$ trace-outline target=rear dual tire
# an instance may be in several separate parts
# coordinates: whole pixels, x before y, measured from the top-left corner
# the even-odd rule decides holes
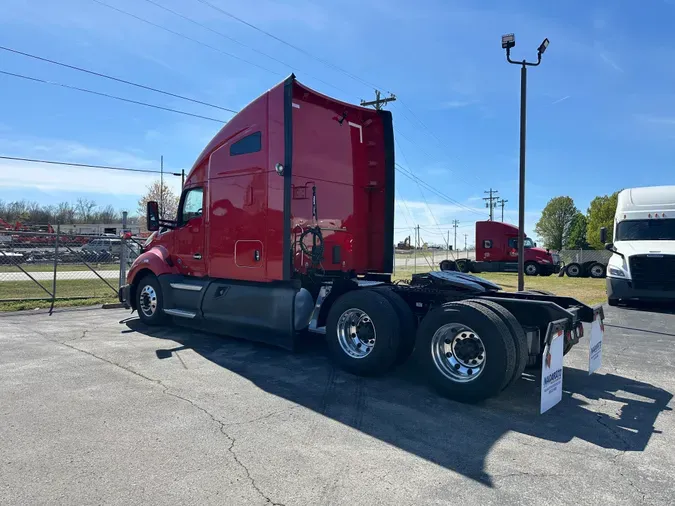
[[[523,373],[523,357],[527,358],[524,334],[517,333],[519,325],[516,320],[514,326],[508,315],[513,316],[504,308],[500,311],[484,301],[470,300],[448,303],[429,312],[418,328],[414,357],[430,382],[442,395],[461,402],[477,402],[496,395]],[[505,322],[511,323],[513,330]]]

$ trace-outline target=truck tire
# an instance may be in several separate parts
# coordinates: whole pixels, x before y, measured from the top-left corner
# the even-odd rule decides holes
[[[596,262],[588,267],[588,272],[591,278],[599,279],[600,278],[604,278],[606,275],[606,269],[604,265],[598,262]]]
[[[515,364],[515,344],[509,330],[499,317],[489,309],[471,300],[460,303],[451,302],[430,311],[422,321],[418,329],[414,357],[430,382],[442,395],[461,402],[478,402],[498,394],[513,376]]]
[[[446,260],[441,261],[439,266],[441,271],[457,271],[457,268],[454,262],[450,260],[446,259]]]
[[[401,327],[399,316],[387,297],[375,290],[357,289],[341,295],[333,304],[328,315],[326,325],[326,339],[329,356],[334,363],[350,373],[362,376],[371,376],[385,373],[394,366],[400,347]]]
[[[471,261],[467,259],[459,259],[455,261],[456,267],[457,265],[457,270],[463,273],[469,273],[471,270]]]
[[[502,306],[495,302],[481,299],[475,299],[475,303],[488,308],[496,314],[508,328],[514,341],[515,349],[515,363],[513,375],[504,388],[508,388],[513,383],[522,376],[527,363],[529,352],[526,334],[518,321],[512,313]]]
[[[614,307],[618,306],[619,302],[619,299],[613,298],[608,298],[608,305]]]
[[[411,309],[401,296],[393,291],[391,286],[374,287],[373,290],[383,295],[390,303],[398,315],[400,327],[399,338],[400,342],[395,364],[399,365],[403,363],[408,359],[412,352],[415,344],[417,321]]]
[[[582,268],[580,264],[574,262],[567,265],[565,269],[566,269],[566,272],[567,276],[575,278],[583,276],[582,275]]]
[[[148,274],[141,279],[135,289],[136,305],[137,311],[140,319],[144,324],[152,326],[155,325],[160,325],[166,322],[168,318],[163,309],[163,296],[160,284],[154,275]]]
[[[540,265],[535,262],[529,261],[531,262],[526,262],[524,268],[524,273],[529,276],[536,276],[539,274],[540,270]]]

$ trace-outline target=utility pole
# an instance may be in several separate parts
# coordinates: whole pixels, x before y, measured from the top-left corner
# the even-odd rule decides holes
[[[501,209],[501,221],[504,222],[504,210],[505,204],[509,201],[507,200],[502,198],[497,200],[497,204],[500,205]]]
[[[419,231],[420,227],[418,224],[415,228],[415,241],[413,249],[414,261],[414,273],[416,273],[416,264],[417,250],[419,243]]]
[[[483,191],[490,196],[482,198],[486,201],[486,207],[489,208],[489,220],[493,222],[493,211],[497,204],[497,196],[498,190],[493,190],[491,187],[489,191]]]
[[[160,211],[159,213],[161,218],[162,217],[164,216],[164,196],[163,173],[163,166],[164,168],[163,159],[163,155],[161,155],[160,160],[160,203],[159,207]]]
[[[396,95],[389,93],[390,96],[386,98],[381,98],[381,93],[379,90],[375,90],[376,98],[374,101],[366,101],[362,100],[360,104],[363,107],[374,106],[377,111],[383,109],[383,106],[390,102],[396,101]]]
[[[520,113],[520,139],[519,184],[519,223],[518,246],[518,291],[524,291],[524,243],[525,233],[524,229],[525,225],[525,162],[526,140],[526,103],[527,81],[527,66],[538,66],[541,62],[542,56],[549,44],[549,39],[545,38],[538,49],[537,58],[537,62],[528,62],[524,59],[521,61],[512,60],[510,56],[510,51],[515,45],[515,35],[511,33],[502,36],[502,48],[506,50],[506,58],[509,63],[521,66]]]
[[[453,223],[454,233],[454,248],[456,251],[457,247],[457,243],[456,245],[457,237],[457,230],[459,222],[460,221],[456,219],[451,223]]]
[[[465,233],[464,235],[465,241],[465,257],[469,258],[468,257],[467,242],[467,238],[468,234]]]
[[[449,244],[449,238],[450,232],[448,229],[447,233],[446,248],[446,260],[449,259],[449,249],[450,251]]]

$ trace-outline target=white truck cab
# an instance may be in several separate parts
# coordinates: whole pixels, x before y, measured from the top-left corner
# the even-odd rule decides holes
[[[608,262],[606,282],[609,306],[617,305],[620,300],[675,300],[675,186],[655,186],[626,189],[619,193],[613,231],[613,243],[606,244],[606,248],[614,253]]]

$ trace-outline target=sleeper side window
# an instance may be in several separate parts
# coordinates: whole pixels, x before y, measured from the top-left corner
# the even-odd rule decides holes
[[[484,240],[483,243],[483,247],[486,249],[490,249],[492,246],[492,241],[490,240]]]
[[[261,151],[261,132],[259,131],[251,134],[245,137],[234,143],[230,147],[230,156],[234,156],[257,152]]]

